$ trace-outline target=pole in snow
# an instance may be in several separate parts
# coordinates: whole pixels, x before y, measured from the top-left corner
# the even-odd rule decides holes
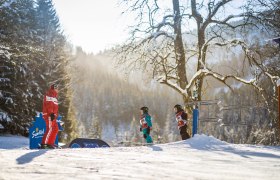
[[[278,96],[278,118],[279,130],[280,132],[280,80],[279,78],[277,82]]]
[[[280,80],[279,78],[277,82],[278,96],[278,120],[279,128],[278,126],[279,134],[280,136]],[[280,37],[278,37],[271,40],[273,40],[273,41],[279,44],[279,49],[280,47]]]
[[[193,126],[192,135],[193,137],[196,133],[197,135],[198,126],[198,122],[199,112],[197,104],[193,110]]]

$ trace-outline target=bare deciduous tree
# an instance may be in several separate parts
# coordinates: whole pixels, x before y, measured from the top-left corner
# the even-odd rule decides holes
[[[268,69],[262,63],[261,55],[257,53],[247,45],[245,41],[239,38],[230,39],[229,32],[233,32],[240,31],[245,28],[255,27],[254,12],[249,10],[250,4],[239,4],[232,0],[219,0],[199,1],[193,0],[187,1],[171,0],[173,1],[142,0],[122,0],[127,8],[126,13],[135,14],[135,20],[136,24],[132,27],[131,36],[126,44],[116,49],[118,56],[118,64],[125,64],[126,70],[142,69],[149,73],[161,83],[166,85],[172,88],[181,94],[185,103],[192,101],[202,101],[203,83],[206,77],[211,77],[224,84],[232,90],[231,81],[237,81],[252,86],[266,99],[266,94],[264,89],[259,86],[258,81],[261,77],[266,76],[276,87],[276,81],[279,77],[269,73]],[[212,68],[208,58],[211,50],[220,49],[225,51],[229,51],[238,48],[242,50],[245,56],[244,63],[249,64],[254,71],[249,80],[237,74],[222,74]],[[195,60],[195,66],[188,65],[189,62]],[[193,35],[195,40],[186,37]]]

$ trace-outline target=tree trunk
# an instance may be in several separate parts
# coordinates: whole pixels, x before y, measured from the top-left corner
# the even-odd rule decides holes
[[[199,54],[198,58],[197,71],[198,71],[203,68],[206,62],[205,57],[206,59],[206,47],[204,47],[205,41],[205,28],[202,26],[201,28],[201,22],[197,22],[198,34],[198,44]],[[197,97],[196,101],[201,101],[202,99],[202,93],[203,81],[204,77],[202,76],[196,81]]]
[[[178,62],[177,70],[179,79],[179,84],[182,89],[185,89],[187,84],[186,70],[185,63],[186,65],[185,54],[183,43],[181,28],[181,20],[180,9],[179,0],[173,0],[174,21],[174,32],[175,36],[174,45],[176,61]]]
[[[278,89],[278,129],[279,137],[278,137],[280,140],[280,84],[279,82]],[[278,81],[280,81],[279,79]]]

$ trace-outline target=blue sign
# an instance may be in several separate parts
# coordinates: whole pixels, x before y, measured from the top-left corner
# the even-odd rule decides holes
[[[197,135],[198,130],[198,126],[199,112],[198,108],[194,108],[196,109],[193,109],[193,126],[192,135],[193,137],[196,133]]]
[[[35,118],[35,122],[33,122],[33,127],[32,125],[29,129],[29,139],[30,143],[29,148],[32,149],[38,149],[41,145],[42,139],[46,131],[46,125],[41,112],[38,117],[37,115]],[[63,129],[61,125],[61,116],[58,116],[57,121],[59,129],[59,131],[62,131]],[[55,142],[56,145],[58,145],[58,137],[57,135]]]
[[[69,147],[72,148],[81,148],[81,146],[79,144],[75,143],[74,143]]]
[[[69,147],[72,148],[101,148],[110,147],[107,143],[102,140],[98,139],[94,139],[80,138],[76,138],[78,139],[74,139],[70,144]]]

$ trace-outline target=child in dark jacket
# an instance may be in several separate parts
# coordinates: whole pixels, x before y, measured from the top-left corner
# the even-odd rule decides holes
[[[187,131],[187,117],[188,119],[187,113],[185,113],[181,105],[178,104],[174,106],[174,110],[176,115],[176,119],[178,127],[178,128],[180,131],[180,133],[182,140],[185,140],[190,138],[190,136]]]

